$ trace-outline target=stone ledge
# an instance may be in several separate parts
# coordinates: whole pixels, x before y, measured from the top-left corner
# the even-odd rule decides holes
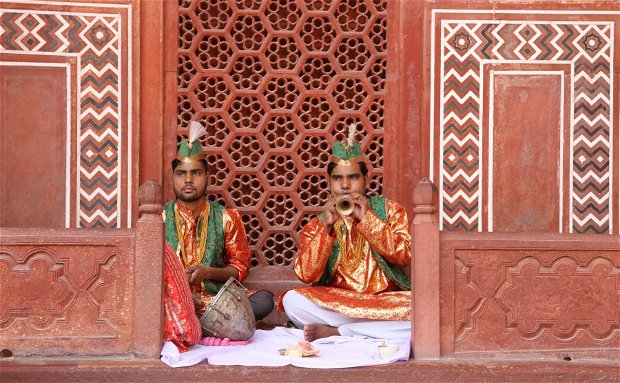
[[[96,359],[62,358],[45,359],[15,358],[0,360],[1,381],[20,382],[101,382],[142,382],[146,381],[161,382],[200,381],[259,382],[405,382],[444,382],[457,381],[461,382],[474,381],[497,382],[515,381],[526,382],[540,381],[605,382],[619,382],[617,362],[589,361],[492,361],[486,360],[466,361],[458,360],[424,361],[411,360],[390,365],[340,369],[309,369],[290,366],[275,367],[212,366],[205,363],[189,367],[172,369],[158,360],[135,359],[126,357],[109,357]]]

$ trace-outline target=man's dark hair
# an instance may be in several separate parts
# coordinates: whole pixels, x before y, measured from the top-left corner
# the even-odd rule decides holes
[[[175,158],[172,162],[172,170],[174,171],[176,168],[178,166],[183,162]],[[206,173],[208,173],[208,164],[206,160],[204,159],[202,159],[198,161],[201,162]]]
[[[361,172],[363,176],[366,176],[368,172],[368,170],[364,162],[359,162],[359,167]],[[331,177],[331,173],[333,172],[333,170],[337,165],[337,164],[333,162],[329,162],[328,166],[327,167],[327,172]]]

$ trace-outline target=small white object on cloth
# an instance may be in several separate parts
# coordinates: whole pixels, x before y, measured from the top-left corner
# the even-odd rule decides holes
[[[379,344],[378,349],[380,358],[383,359],[388,358],[393,355],[399,350],[399,346],[395,344],[386,344],[384,343],[380,345]]]
[[[206,346],[198,345],[190,347],[188,351],[181,354],[173,343],[167,341],[162,349],[161,360],[171,367],[191,366],[206,360],[212,365],[271,366],[280,366],[291,365],[308,368],[345,368],[362,366],[387,364],[402,360],[408,360],[410,351],[410,339],[390,340],[388,342],[399,346],[397,352],[387,358],[381,359],[378,348],[386,340],[355,337],[334,336],[316,340],[310,343],[321,351],[317,356],[300,358],[281,356],[278,350],[303,339],[303,330],[277,327],[271,330],[257,330],[248,345],[232,346]]]

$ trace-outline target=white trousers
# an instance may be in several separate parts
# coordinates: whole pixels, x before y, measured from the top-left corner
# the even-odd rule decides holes
[[[405,321],[373,320],[358,318],[353,318],[337,312],[326,309],[316,304],[304,296],[293,290],[289,290],[284,296],[282,301],[284,309],[290,320],[299,328],[303,329],[306,324],[321,324],[337,328],[340,334],[344,336],[360,336],[381,339],[409,339],[411,336],[411,321]]]

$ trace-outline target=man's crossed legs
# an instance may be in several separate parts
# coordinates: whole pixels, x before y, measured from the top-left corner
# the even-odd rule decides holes
[[[390,321],[353,318],[321,307],[302,295],[293,290],[289,290],[284,296],[282,302],[285,311],[289,318],[298,328],[303,329],[306,342],[334,335],[352,336],[354,335],[382,339],[406,339],[411,337],[411,321]]]

